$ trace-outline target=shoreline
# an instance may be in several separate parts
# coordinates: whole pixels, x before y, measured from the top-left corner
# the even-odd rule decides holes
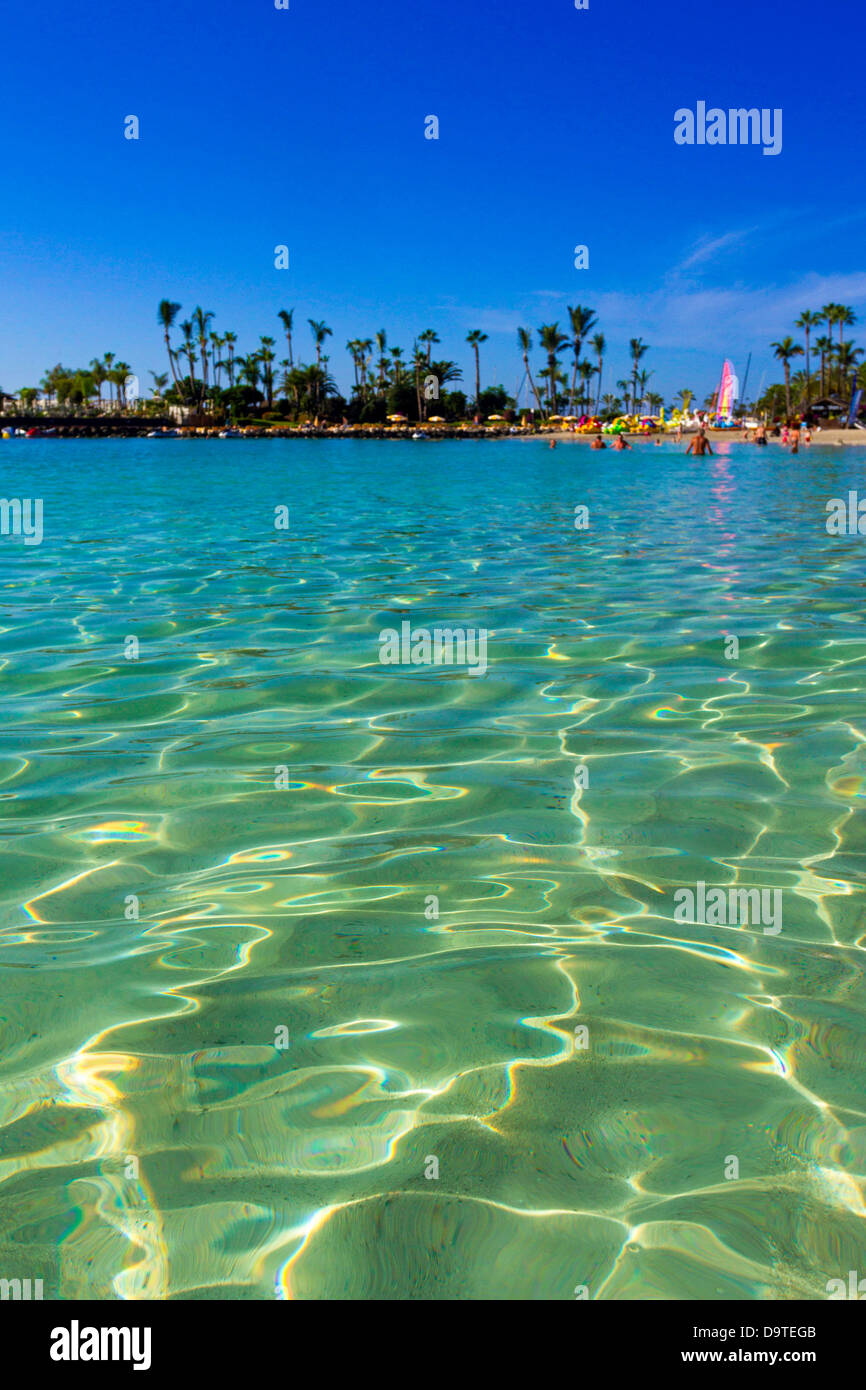
[[[228,436],[230,441],[257,439],[287,439],[410,440],[417,436],[416,442],[433,442],[445,440],[515,440],[591,446],[598,432],[574,432],[555,429],[497,428],[470,426],[438,426],[434,428],[414,426],[348,427],[267,427],[247,427]],[[140,439],[154,437],[165,441],[218,439],[226,427],[179,427],[151,421],[144,423],[130,419],[68,422],[46,427],[26,418],[0,418],[0,444],[11,444],[26,437],[42,439]],[[800,443],[800,452],[806,452],[813,447],[866,447],[866,430],[831,428],[812,431],[811,444]],[[678,444],[684,451],[696,431],[687,431],[678,442],[673,432],[635,433],[624,431],[622,436],[633,448],[645,444],[655,448],[655,441]],[[743,439],[741,430],[711,431],[707,433],[711,445],[754,443]],[[783,444],[780,436],[769,435],[767,444],[790,450],[790,444]],[[604,435],[606,449],[612,449],[615,436]],[[31,429],[36,431],[32,436],[14,432]]]

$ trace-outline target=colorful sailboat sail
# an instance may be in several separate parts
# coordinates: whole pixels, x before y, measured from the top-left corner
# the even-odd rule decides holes
[[[728,423],[732,420],[734,404],[738,394],[739,386],[732,364],[729,360],[725,360],[717,399],[716,414],[719,419]]]

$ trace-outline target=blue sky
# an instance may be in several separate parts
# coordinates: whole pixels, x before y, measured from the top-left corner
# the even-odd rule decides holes
[[[75,367],[110,349],[149,384],[148,369],[166,370],[155,306],[163,296],[216,311],[215,331],[235,330],[244,352],[265,332],[281,341],[277,309],[295,307],[297,349],[313,357],[307,318],[327,320],[332,372],[345,390],[351,378],[346,338],[371,337],[380,326],[409,354],[415,333],[432,326],[472,382],[468,329],[486,330],[483,377],[514,388],[521,374],[514,329],[567,318],[567,303],[593,307],[609,344],[604,389],[626,373],[630,336],[650,343],[651,389],[711,391],[726,353],[742,376],[747,352],[753,352],[749,393],[778,376],[769,348],[802,309],[841,300],[866,320],[866,201],[858,171],[866,123],[858,66],[866,18],[849,0],[708,4],[595,0],[582,12],[569,0],[397,4],[394,0],[295,0],[282,12],[269,0],[148,0],[142,5],[67,6],[51,1],[4,12],[0,123],[4,156],[0,221],[0,384],[8,390],[34,383],[56,361]],[[753,147],[680,147],[673,141],[674,111],[702,100],[710,105],[782,108],[784,141],[778,158]],[[141,119],[140,141],[124,140],[123,121],[131,113]],[[589,245],[590,270],[574,270],[573,247]],[[440,140],[424,140],[424,117],[439,117]],[[290,270],[273,268],[277,244],[289,246]]]

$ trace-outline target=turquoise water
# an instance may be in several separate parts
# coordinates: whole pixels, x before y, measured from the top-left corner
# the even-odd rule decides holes
[[[625,455],[536,442],[16,441],[0,443],[3,496],[43,498],[43,544],[0,537],[0,811],[4,851],[0,879],[0,1276],[44,1278],[47,1298],[484,1298],[753,1299],[826,1298],[826,1281],[862,1268],[866,1015],[863,969],[865,538],[827,536],[825,502],[865,483],[861,450],[785,451],[730,444],[709,460],[643,444]],[[381,664],[378,635],[403,623],[488,630],[488,672]],[[678,921],[674,893],[701,883],[780,890],[783,930]],[[289,531],[275,528],[275,509],[288,506]]]

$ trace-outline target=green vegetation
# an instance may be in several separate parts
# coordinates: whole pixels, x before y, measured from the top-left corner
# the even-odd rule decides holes
[[[87,414],[138,411],[152,416],[166,413],[168,407],[221,420],[283,420],[383,424],[395,414],[419,423],[437,416],[449,422],[500,414],[512,419],[525,386],[534,412],[549,418],[562,413],[611,419],[621,414],[657,414],[664,405],[663,397],[649,388],[654,373],[643,365],[650,348],[639,336],[629,340],[630,373],[615,383],[616,390],[601,391],[608,345],[593,308],[569,305],[567,331],[557,321],[515,331],[523,376],[513,398],[502,385],[483,386],[483,349],[488,334],[474,328],[465,335],[474,357],[474,389],[470,398],[460,386],[463,371],[453,360],[432,356],[440,336],[430,327],[418,333],[409,355],[390,343],[383,327],[370,336],[349,339],[345,346],[352,362],[353,382],[348,398],[340,394],[331,371],[327,346],[333,330],[323,321],[307,318],[313,361],[296,360],[294,309],[280,309],[276,314],[286,355],[280,357],[277,338],[262,334],[256,347],[239,354],[236,333],[213,331],[214,312],[196,306],[189,319],[180,320],[181,304],[164,298],[156,310],[169,371],[151,371],[154,392],[149,400],[130,399],[130,367],[109,351],[82,368],[51,367],[37,387],[25,387],[17,393],[22,405],[31,410],[40,400],[44,409]],[[804,310],[795,321],[805,343],[788,335],[770,344],[784,379],[767,387],[753,408],[774,419],[807,413],[816,399],[831,396],[829,408],[844,409],[856,373],[859,385],[866,385],[863,351],[843,335],[857,320],[851,307],[832,303],[818,311]],[[673,407],[689,411],[695,394],[684,388],[676,393]],[[543,365],[532,368],[533,348],[542,354]],[[715,398],[709,395],[703,405],[711,410]],[[803,370],[793,371],[797,359],[803,359]]]

